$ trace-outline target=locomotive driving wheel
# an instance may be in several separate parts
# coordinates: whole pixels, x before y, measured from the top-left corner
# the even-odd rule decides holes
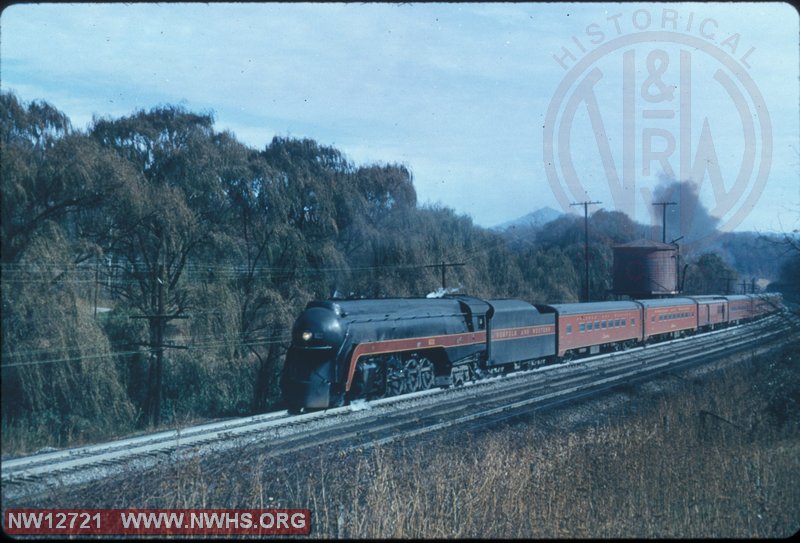
[[[417,390],[428,390],[433,384],[435,379],[433,363],[426,357],[422,357],[418,359],[418,377],[417,382],[418,386]]]
[[[385,397],[395,396],[407,392],[407,376],[401,360],[396,356],[391,356],[386,363],[386,370]]]
[[[419,390],[419,366],[417,358],[413,356],[405,360],[406,392],[414,392]]]
[[[433,364],[427,357],[421,357],[417,355],[413,355],[407,359],[405,363],[406,383],[406,392],[412,392],[426,390],[431,387],[434,381],[434,369]]]

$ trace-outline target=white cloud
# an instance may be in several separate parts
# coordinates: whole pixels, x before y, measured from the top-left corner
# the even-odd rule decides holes
[[[762,90],[774,122],[775,150],[770,184],[750,222],[785,198],[800,200],[788,186],[800,176],[798,161],[798,80],[797,15],[791,6],[780,4],[460,4],[343,4],[27,4],[11,6],[2,12],[0,46],[3,89],[15,89],[23,100],[48,99],[82,127],[95,115],[116,117],[165,103],[183,103],[192,110],[215,110],[218,128],[232,130],[247,144],[261,148],[276,134],[313,138],[326,145],[335,145],[357,162],[403,162],[413,171],[421,201],[438,201],[472,215],[478,224],[489,225],[516,217],[543,205],[554,206],[554,198],[545,179],[542,155],[542,123],[553,93],[566,73],[552,57],[565,46],[577,51],[573,35],[589,46],[586,26],[596,22],[611,39],[616,15],[624,31],[632,31],[632,13],[647,9],[658,26],[663,9],[675,9],[684,28],[692,17],[694,36],[703,17],[713,17],[720,36],[739,32],[741,48],[753,46],[751,74]],[[529,198],[531,183],[538,198]]]

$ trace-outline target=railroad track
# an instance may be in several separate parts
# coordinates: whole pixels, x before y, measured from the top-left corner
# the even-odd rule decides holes
[[[117,474],[146,469],[163,462],[177,462],[184,458],[221,452],[236,447],[258,444],[266,458],[292,454],[313,447],[337,447],[347,449],[383,444],[396,440],[466,426],[487,425],[525,412],[575,400],[626,383],[649,378],[655,373],[669,371],[738,350],[774,344],[790,329],[798,329],[797,323],[789,324],[778,315],[758,322],[717,331],[702,335],[559,364],[474,382],[458,388],[434,389],[409,395],[366,402],[355,402],[348,406],[290,417],[286,411],[218,422],[177,430],[165,431],[103,444],[52,452],[2,461],[2,488],[5,501],[41,493],[52,487],[86,483]]]
[[[574,401],[620,385],[645,380],[658,373],[672,371],[748,348],[755,342],[767,345],[774,339],[785,336],[785,327],[775,320],[715,332],[696,338],[690,338],[584,359],[546,368],[541,372],[521,372],[493,382],[480,381],[480,388],[469,390],[456,389],[449,398],[444,390],[433,405],[411,400],[400,409],[378,410],[372,418],[348,422],[346,427],[333,427],[315,432],[310,440],[304,435],[292,436],[262,455],[266,458],[298,452],[306,448],[346,444],[345,450],[357,449],[436,432],[455,430],[462,433],[466,426],[488,426],[523,413]]]

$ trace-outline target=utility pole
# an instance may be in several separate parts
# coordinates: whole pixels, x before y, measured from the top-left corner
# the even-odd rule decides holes
[[[467,264],[463,262],[459,263],[445,263],[443,260],[440,264],[428,265],[424,267],[432,268],[430,267],[436,268],[441,267],[441,271],[442,287],[443,291],[446,290],[446,268],[449,267],[464,266]]]
[[[727,276],[723,278],[726,282],[726,295],[732,294],[731,293],[731,283],[735,277]]]
[[[680,264],[681,257],[680,254],[680,247],[677,242],[683,239],[685,236],[680,236],[670,242],[670,245],[674,245],[676,248],[676,289],[679,294],[683,291],[683,281],[681,281]],[[683,271],[683,279],[685,282],[685,277],[687,264]]]
[[[586,201],[584,202],[570,204],[570,206],[575,206],[582,205],[584,208],[584,243],[585,247],[584,254],[585,265],[584,284],[584,291],[583,302],[589,302],[589,257],[588,234],[588,205],[599,204],[603,202],[597,201]]]
[[[95,277],[94,300],[94,318],[97,318],[98,293],[99,287],[99,258],[96,257],[95,270]]]
[[[662,206],[662,243],[666,243],[666,207],[670,205],[677,205],[676,202],[660,202],[658,203],[654,203],[651,205],[658,206]]]
[[[149,387],[146,405],[146,411],[149,421],[155,426],[159,426],[161,422],[161,395],[163,379],[163,356],[165,348],[188,349],[186,346],[170,345],[164,343],[166,325],[170,320],[190,318],[185,315],[165,315],[165,300],[164,285],[166,281],[164,264],[159,266],[157,278],[157,315],[130,316],[134,319],[148,319],[151,323],[150,329],[155,331],[151,336],[151,342],[147,345],[155,355],[155,359],[151,364],[148,377],[148,383]]]

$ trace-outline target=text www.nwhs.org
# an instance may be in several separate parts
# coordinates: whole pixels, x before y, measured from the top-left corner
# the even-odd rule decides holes
[[[197,535],[228,535],[239,534],[262,535],[309,535],[311,527],[311,515],[308,509],[189,509],[184,510],[162,509],[8,509],[4,516],[4,531],[10,535],[159,535],[174,534]]]

